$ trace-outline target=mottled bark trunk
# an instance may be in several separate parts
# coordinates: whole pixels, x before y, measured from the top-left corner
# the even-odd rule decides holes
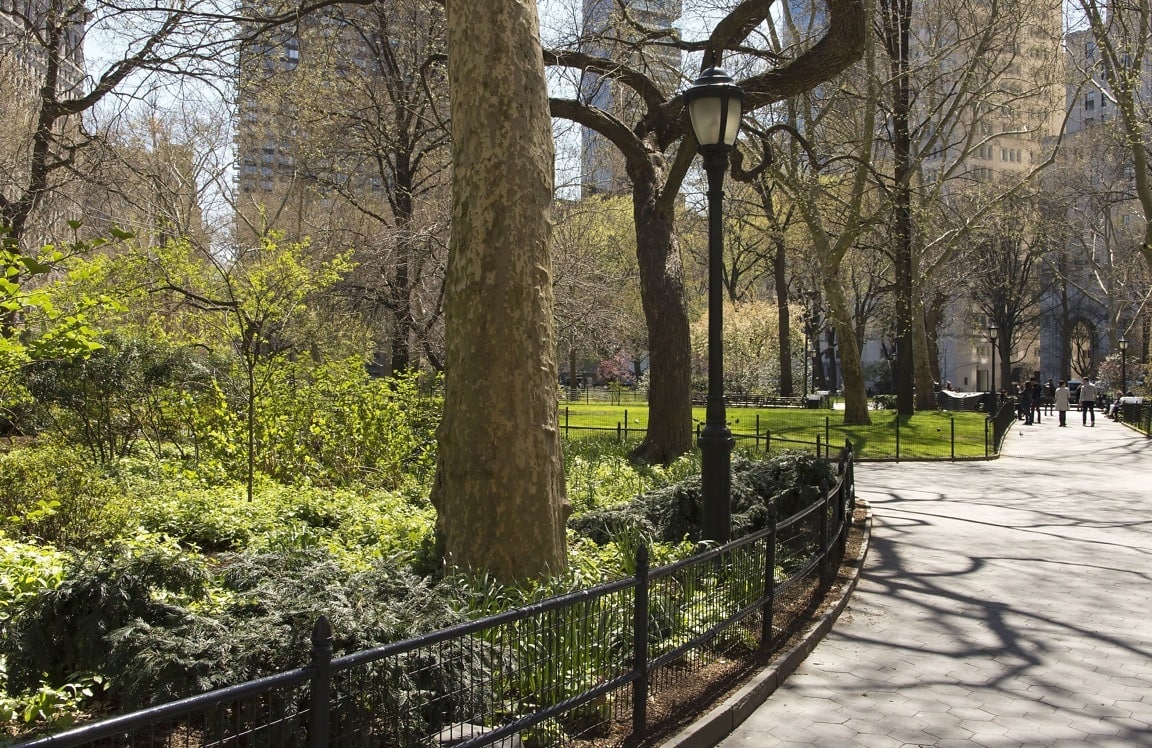
[[[642,302],[649,337],[650,357],[649,422],[646,437],[632,452],[633,460],[666,465],[692,449],[691,379],[690,336],[679,248],[673,229],[672,205],[659,199],[658,181],[633,174],[633,195]]]
[[[564,479],[557,425],[555,339],[549,243],[554,153],[535,0],[449,0],[446,5],[453,142],[453,220],[445,298],[446,378],[444,417],[438,432],[439,456],[432,500],[438,512],[437,527],[447,563],[464,568],[486,569],[499,580],[511,581],[561,572],[566,568]]]

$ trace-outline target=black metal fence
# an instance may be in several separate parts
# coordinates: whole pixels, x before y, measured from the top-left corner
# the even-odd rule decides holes
[[[309,666],[22,743],[23,747],[91,748],[243,746],[272,748],[478,746],[568,746],[587,739],[618,746],[646,735],[660,719],[649,715],[649,703],[701,682],[703,668],[722,669],[740,656],[773,651],[790,616],[800,615],[819,598],[841,559],[855,501],[851,450],[846,447],[839,460],[837,485],[823,488],[820,499],[779,523],[773,514],[764,530],[673,564],[649,570],[647,546],[637,545],[634,576],[397,643],[333,659],[332,634],[325,618],[314,625]]]
[[[1017,404],[1015,398],[1002,399],[995,414],[987,419],[985,426],[986,450],[999,454],[1005,436],[1011,426],[1017,418]]]
[[[1121,401],[1117,414],[1119,420],[1132,426],[1147,435],[1152,435],[1152,405],[1144,402],[1138,403]]]
[[[902,417],[891,418],[894,447],[878,449],[867,444],[857,450],[856,457],[860,459],[896,459],[909,458],[956,459],[958,450],[970,457],[982,449],[984,459],[998,453],[1004,431],[996,432],[996,427],[1005,430],[1012,421],[1012,414],[1004,405],[997,418],[987,418],[984,435],[957,436],[954,420],[947,429],[939,429],[935,439],[925,440],[922,435],[902,441]],[[738,417],[733,420],[731,432],[737,445],[757,454],[770,454],[774,451],[790,450],[806,452],[829,459],[840,449],[834,443],[843,436],[832,429],[832,416],[826,415],[816,420],[796,410],[796,423],[804,423],[803,430],[794,427],[775,433],[761,423],[760,415],[755,414],[742,423]],[[639,442],[645,435],[647,430],[638,423],[631,424],[626,407],[615,427],[579,426],[571,425],[567,409],[560,413],[560,430],[565,437],[590,436],[609,438],[619,443]],[[703,424],[697,424],[697,439]]]

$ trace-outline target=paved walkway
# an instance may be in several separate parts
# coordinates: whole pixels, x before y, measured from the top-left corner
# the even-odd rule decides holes
[[[1058,428],[1055,416],[1029,427],[1018,422],[1007,435],[1002,459],[986,463],[858,464],[857,490],[873,507],[872,544],[860,585],[831,633],[750,719],[720,744],[724,748],[797,746],[1152,746],[1152,440],[1098,415],[1095,428],[1081,426],[1079,413],[1071,412],[1067,428]]]

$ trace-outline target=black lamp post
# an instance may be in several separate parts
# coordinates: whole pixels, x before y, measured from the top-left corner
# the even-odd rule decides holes
[[[808,373],[809,363],[813,356],[814,355],[812,349],[806,344],[805,350],[804,367],[804,395],[807,396],[810,392],[808,388]]]
[[[701,474],[703,498],[703,538],[721,543],[728,542],[731,533],[730,470],[734,439],[727,425],[724,398],[723,345],[723,246],[722,223],[723,181],[729,152],[735,141],[740,123],[743,92],[713,60],[713,66],[706,69],[684,93],[692,125],[707,176],[709,209],[708,328],[708,390],[705,425],[698,440],[702,462]]]
[[[991,387],[990,408],[991,415],[995,416],[997,410],[998,400],[995,384],[995,378],[997,343],[999,331],[996,323],[990,323],[988,330],[988,335],[991,342],[991,372],[990,383]]]
[[[1128,346],[1128,342],[1124,336],[1118,340],[1118,346],[1122,356],[1122,360],[1121,393],[1126,395],[1126,351]]]

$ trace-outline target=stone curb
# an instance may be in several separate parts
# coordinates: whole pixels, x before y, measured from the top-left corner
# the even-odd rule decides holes
[[[846,606],[859,580],[870,544],[872,513],[868,504],[858,499],[858,505],[864,508],[863,535],[858,556],[849,576],[841,588],[841,595],[834,605],[806,630],[798,643],[782,654],[729,698],[674,737],[661,744],[661,748],[711,748],[732,732],[756,710],[802,662],[830,630]]]

